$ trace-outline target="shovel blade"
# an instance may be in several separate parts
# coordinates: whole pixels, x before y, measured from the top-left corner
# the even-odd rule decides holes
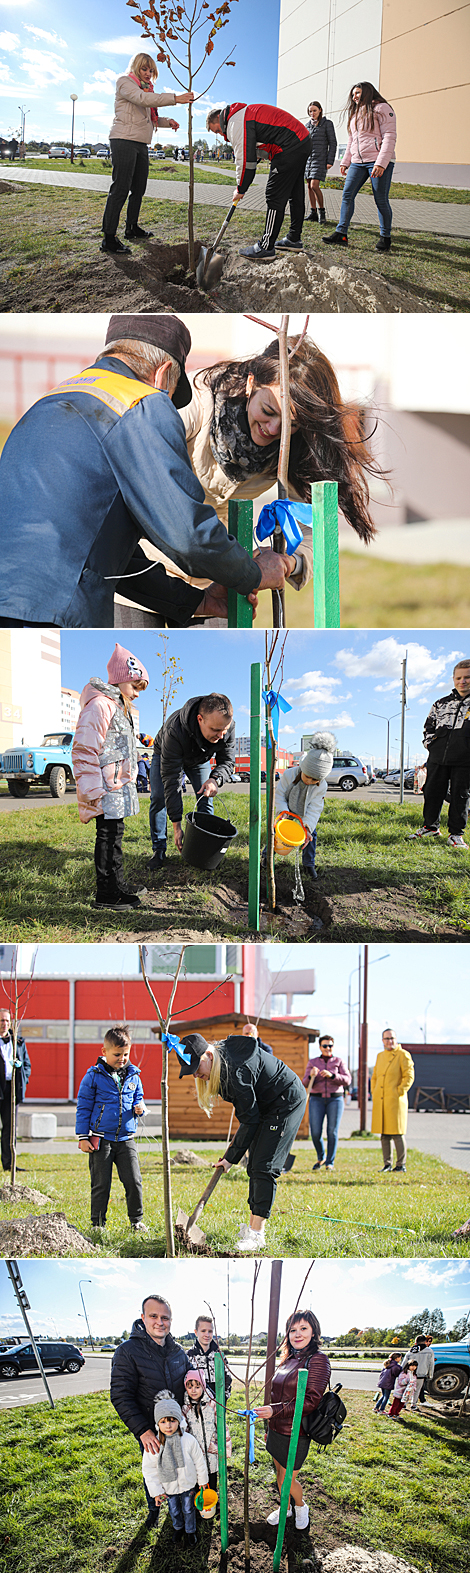
[[[183,1212],[181,1208],[177,1212],[176,1225],[182,1229],[191,1243],[196,1246],[203,1246],[206,1242],[206,1236],[196,1223],[191,1223],[188,1215]]]
[[[176,1221],[177,1226],[182,1228],[186,1233],[189,1219],[189,1215],[184,1213],[180,1207],[178,1210]]]

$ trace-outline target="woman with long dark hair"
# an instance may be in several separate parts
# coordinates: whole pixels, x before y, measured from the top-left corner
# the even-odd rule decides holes
[[[396,117],[393,109],[371,82],[362,82],[352,86],[346,108],[348,136],[348,143],[341,166],[341,174],[346,176],[339,221],[336,230],[322,238],[324,243],[343,246],[348,244],[347,232],[354,210],[356,196],[370,177],[374,199],[379,213],[380,236],[375,249],[381,252],[389,251],[391,244],[392,209],[388,198],[394,166],[396,135]]]
[[[176,1044],[176,1052],[180,1060],[180,1077],[193,1076],[196,1080],[196,1091],[199,1107],[210,1117],[218,1097],[233,1105],[239,1126],[224,1155],[214,1167],[222,1167],[226,1171],[248,1154],[250,1224],[241,1226],[238,1248],[242,1251],[260,1251],[265,1245],[264,1229],[275,1199],[277,1183],[305,1112],[307,1094],[295,1071],[264,1049],[258,1040],[231,1035],[221,1042],[208,1044],[200,1033],[183,1035],[180,1041],[188,1057],[184,1060]]]
[[[321,104],[317,100],[309,103],[307,127],[310,133],[312,149],[308,159],[305,171],[310,203],[310,211],[307,216],[307,221],[318,221],[322,224],[326,224],[326,217],[323,194],[319,183],[326,179],[327,170],[332,167],[336,155],[337,141],[333,122],[324,116]]]
[[[270,1404],[257,1409],[257,1416],[268,1421],[266,1448],[273,1458],[279,1494],[285,1477],[295,1404],[298,1372],[307,1366],[308,1376],[303,1408],[303,1416],[316,1411],[329,1382],[331,1369],[329,1360],[320,1350],[321,1330],[318,1320],[312,1312],[298,1310],[287,1319],[285,1338],[281,1352],[280,1362],[272,1383]],[[299,1530],[307,1529],[309,1520],[309,1508],[303,1497],[303,1490],[297,1476],[308,1454],[310,1443],[305,1431],[301,1427],[294,1463],[290,1495],[294,1505],[295,1528]],[[267,1522],[275,1526],[279,1521],[279,1507],[268,1518]],[[292,1516],[291,1504],[287,1516]]]

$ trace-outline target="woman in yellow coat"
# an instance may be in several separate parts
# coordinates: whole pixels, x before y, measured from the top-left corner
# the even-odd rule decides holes
[[[411,1056],[399,1043],[393,1029],[385,1029],[382,1035],[383,1049],[379,1054],[371,1077],[372,1105],[372,1132],[381,1136],[383,1160],[383,1172],[391,1172],[391,1143],[393,1139],[396,1149],[396,1163],[393,1173],[403,1173],[406,1169],[406,1135],[408,1112],[407,1092],[414,1079],[414,1064]]]

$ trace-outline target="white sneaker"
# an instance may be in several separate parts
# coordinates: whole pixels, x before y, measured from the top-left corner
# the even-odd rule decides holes
[[[255,1231],[248,1227],[245,1237],[239,1240],[238,1244],[240,1250],[256,1252],[264,1249],[266,1245],[264,1231]]]
[[[467,852],[470,850],[468,845],[465,841],[463,835],[448,835],[447,847],[452,850],[458,850]]]
[[[295,1506],[295,1526],[297,1530],[304,1530],[308,1527],[309,1521],[309,1508],[307,1503],[303,1502],[299,1507]]]
[[[277,1526],[279,1523],[280,1511],[280,1507],[279,1507],[269,1515],[267,1519],[267,1523],[273,1526]],[[290,1504],[287,1513],[287,1518],[292,1518],[292,1508]]]
[[[239,1242],[244,1241],[249,1233],[249,1226],[245,1223],[240,1224],[239,1238]]]

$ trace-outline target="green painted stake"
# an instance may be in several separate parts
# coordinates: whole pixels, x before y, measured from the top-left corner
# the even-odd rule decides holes
[[[273,1573],[279,1573],[285,1529],[295,1457],[300,1430],[308,1375],[308,1369],[301,1369],[298,1374],[295,1407],[284,1481],[282,1486],[280,1500],[280,1511],[278,1532],[273,1559]]]
[[[313,544],[314,571],[313,575],[314,613],[314,627],[323,628],[337,628],[341,627],[340,616],[339,560],[338,531],[338,486],[336,482],[317,482],[312,484]]]
[[[260,854],[261,832],[261,695],[262,673],[261,663],[253,663],[251,667],[250,749],[250,803],[248,924],[251,931],[259,932],[260,922]]]
[[[216,1395],[217,1435],[218,1459],[218,1476],[220,1516],[221,1551],[224,1555],[228,1549],[228,1509],[227,1476],[226,1423],[225,1375],[223,1358],[220,1352],[216,1352],[214,1358]]]
[[[249,554],[253,556],[253,503],[249,501],[240,501],[230,500],[228,514],[229,532]],[[228,628],[252,628],[253,622],[253,610],[251,604],[244,595],[240,594],[233,588],[228,589]]]

